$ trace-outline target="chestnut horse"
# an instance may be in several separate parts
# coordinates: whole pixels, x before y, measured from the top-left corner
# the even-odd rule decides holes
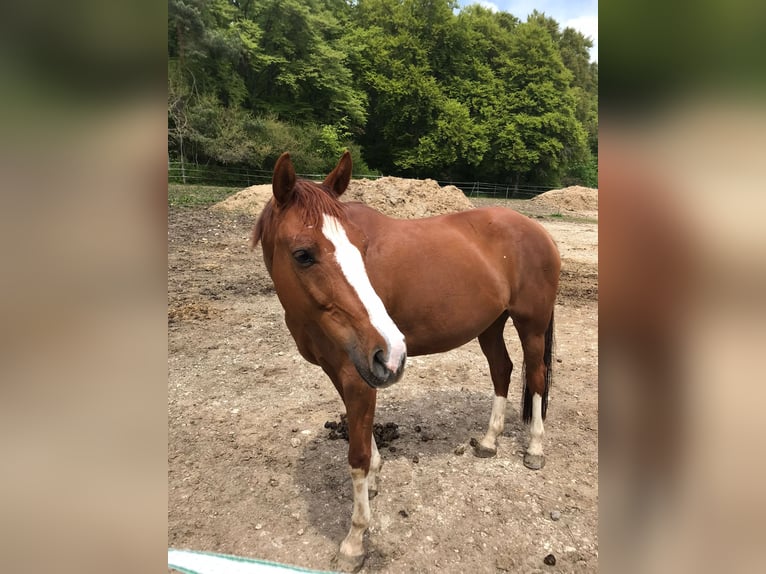
[[[539,469],[545,464],[542,443],[552,369],[553,317],[561,261],[554,241],[539,223],[506,208],[486,208],[417,220],[394,220],[360,203],[339,202],[349,183],[353,166],[348,151],[321,184],[297,178],[288,152],[276,162],[273,178],[273,196],[258,219],[253,232],[252,247],[261,242],[265,263],[285,312],[285,321],[304,359],[320,366],[332,381],[346,406],[349,434],[348,461],[353,484],[354,503],[350,531],[339,548],[338,567],[355,570],[364,562],[363,535],[370,522],[369,494],[375,494],[381,460],[372,433],[377,391],[401,379],[407,357],[449,351],[477,337],[489,364],[495,394],[488,431],[474,447],[476,456],[495,456],[497,436],[503,432],[507,395],[513,367],[502,334],[509,316],[522,342],[525,372],[521,417],[529,424],[531,438],[523,461],[528,468]]]

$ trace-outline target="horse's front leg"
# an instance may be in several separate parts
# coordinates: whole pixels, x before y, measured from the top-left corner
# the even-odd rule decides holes
[[[357,375],[343,383],[343,398],[346,406],[349,436],[348,460],[353,487],[353,509],[350,530],[340,546],[337,563],[339,569],[356,572],[362,565],[366,556],[362,537],[370,524],[371,514],[369,500],[371,481],[376,488],[376,477],[370,478],[371,470],[374,476],[380,464],[380,457],[373,445],[372,429],[376,400],[376,391],[363,382]]]
[[[379,453],[376,442],[374,437],[374,433],[371,433],[371,452],[370,469],[368,475],[368,488],[369,498],[373,498],[377,495],[379,488],[379,476],[382,465],[382,459]]]

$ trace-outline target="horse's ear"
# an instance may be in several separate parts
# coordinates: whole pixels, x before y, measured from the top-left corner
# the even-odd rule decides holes
[[[273,194],[278,205],[286,205],[292,197],[296,180],[296,174],[288,152],[285,152],[280,156],[275,165],[272,183]]]
[[[337,198],[344,193],[350,181],[352,172],[352,163],[350,151],[345,151],[334,170],[324,179],[323,184],[329,187]]]

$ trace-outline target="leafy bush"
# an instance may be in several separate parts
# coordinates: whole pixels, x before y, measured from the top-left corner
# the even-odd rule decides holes
[[[567,174],[562,180],[562,185],[566,186],[573,185],[580,185],[585,187],[598,188],[598,157],[589,153],[589,157],[584,161],[575,163],[570,169]]]

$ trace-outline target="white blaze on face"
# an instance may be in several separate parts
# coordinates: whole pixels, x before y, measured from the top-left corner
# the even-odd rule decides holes
[[[369,316],[371,323],[385,340],[388,346],[388,354],[386,358],[386,365],[392,372],[397,370],[406,354],[406,348],[403,335],[388,314],[382,301],[371,285],[360,251],[348,238],[344,228],[335,217],[325,215],[323,219],[322,233],[333,245],[335,249],[334,255],[345,277],[359,297]]]

